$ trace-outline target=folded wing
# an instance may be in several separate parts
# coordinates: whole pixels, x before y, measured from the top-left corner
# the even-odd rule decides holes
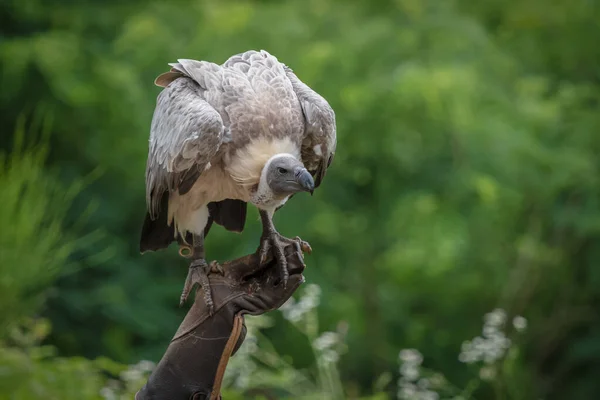
[[[204,98],[206,91],[197,81],[184,76],[171,72],[167,82],[161,81],[167,85],[158,97],[151,128],[148,159],[146,171],[146,199],[150,218],[154,220],[159,216],[162,196],[166,191],[172,192],[177,191],[181,194],[187,193],[218,151],[224,139],[224,124],[220,115]]]
[[[302,160],[305,166],[315,179],[315,187],[319,187],[325,175],[328,168],[332,163],[337,145],[335,113],[327,101],[299,79],[289,67],[285,66],[286,75],[292,84],[294,91],[300,102],[305,121],[305,129],[304,138],[302,146]]]

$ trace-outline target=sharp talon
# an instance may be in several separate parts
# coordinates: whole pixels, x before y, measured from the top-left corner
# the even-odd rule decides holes
[[[310,255],[312,253],[312,249],[309,243],[301,239],[301,238],[297,236],[293,239],[299,244],[299,248],[303,251],[301,252],[306,253]]]
[[[209,316],[212,316],[214,312],[214,304],[212,300],[211,294],[209,291],[204,293],[204,300],[207,307]]]
[[[188,270],[188,273],[180,299],[180,308],[186,302],[192,290],[198,285],[204,290],[204,301],[208,309],[210,316],[214,309],[214,304],[212,300],[212,296],[208,274],[213,268],[217,271],[222,271],[222,268],[215,261],[208,265],[205,260],[201,259],[192,261]]]
[[[261,263],[264,265],[270,250],[281,270],[281,279],[284,288],[287,288],[287,284],[290,276],[288,266],[285,250],[286,246],[292,245],[299,258],[303,263],[303,251],[311,250],[309,245],[298,237],[291,239],[282,236],[276,232],[272,232],[263,236],[261,240],[261,244],[257,252]]]
[[[185,287],[180,297],[179,307],[182,307],[185,303],[186,302],[189,295],[190,289],[186,288]],[[187,283],[186,281],[186,285],[187,287]]]
[[[312,255],[312,249],[310,245],[306,242],[303,241],[301,246],[303,251],[304,252],[310,255],[311,253]]]
[[[179,307],[182,307],[188,299],[191,288],[188,289],[187,286],[187,280],[186,283],[186,289],[185,287],[180,297]]]
[[[297,253],[301,253],[301,246],[299,241],[297,240],[295,240],[293,244],[294,246],[294,248]]]
[[[284,281],[284,287],[289,277],[289,272],[287,266],[287,262],[285,263],[281,263],[282,277],[283,283]]]
[[[209,271],[212,273],[221,274],[219,275],[224,275],[224,271],[221,265],[216,261],[212,261],[209,265]]]
[[[259,254],[259,260],[261,265],[265,263],[267,258],[270,245],[269,239],[266,238],[261,241],[261,244]]]

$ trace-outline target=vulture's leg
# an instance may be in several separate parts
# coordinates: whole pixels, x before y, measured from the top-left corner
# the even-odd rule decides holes
[[[188,270],[188,273],[180,299],[180,307],[184,304],[193,288],[197,284],[201,287],[204,293],[204,299],[205,303],[208,307],[209,315],[212,315],[214,308],[208,275],[211,272],[223,273],[219,266],[215,261],[208,265],[205,258],[204,239],[204,234],[199,235],[193,234],[193,246],[191,250],[188,246],[183,246],[179,249],[181,255],[192,260]],[[188,249],[187,255],[183,250]]]
[[[273,255],[277,261],[281,270],[284,287],[286,287],[289,275],[284,249],[290,244],[294,245],[298,252],[304,251],[310,254],[312,250],[309,244],[298,237],[291,239],[285,237],[278,233],[272,221],[273,213],[263,210],[259,210],[260,215],[263,227],[263,231],[258,252],[261,264],[265,263],[270,249],[273,251]]]

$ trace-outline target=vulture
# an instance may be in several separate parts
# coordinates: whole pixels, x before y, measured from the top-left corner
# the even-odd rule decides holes
[[[289,275],[283,249],[298,240],[285,238],[274,228],[273,215],[293,195],[300,192],[312,192],[321,184],[336,151],[336,125],[334,112],[327,101],[298,78],[292,70],[266,51],[251,50],[232,56],[221,65],[206,61],[179,59],[177,63],[170,63],[171,70],[156,77],[155,84],[163,88],[158,96],[152,120],[146,169],[146,199],[147,211],[141,234],[140,252],[156,251],[167,247],[176,240],[180,245],[180,255],[192,260],[180,300],[182,305],[196,283],[202,287],[207,304],[212,307],[207,273],[219,264],[205,262],[204,239],[214,222],[233,232],[242,232],[245,224],[247,202],[258,207],[263,227],[263,233],[257,253],[263,261],[271,250],[282,271],[284,285]]]

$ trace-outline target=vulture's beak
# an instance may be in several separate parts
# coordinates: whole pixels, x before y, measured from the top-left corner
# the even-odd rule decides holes
[[[313,178],[309,172],[304,168],[299,168],[295,173],[295,178],[297,183],[301,186],[303,190],[311,193],[312,196],[314,189],[314,182]]]

